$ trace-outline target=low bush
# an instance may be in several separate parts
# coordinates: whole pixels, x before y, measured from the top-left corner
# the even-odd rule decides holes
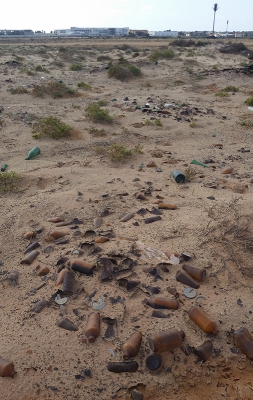
[[[17,173],[12,171],[8,172],[4,172],[0,174],[0,193],[2,194],[10,192],[14,192],[17,191],[17,185],[20,180],[21,180],[21,176]]]
[[[42,118],[35,122],[33,126],[33,132],[39,132],[36,134],[32,136],[36,139],[38,139],[44,136],[50,137],[54,139],[59,140],[59,139],[69,137],[73,129],[74,128],[66,124],[57,118],[52,116],[47,116],[49,117]]]
[[[249,106],[253,106],[253,97],[251,97],[247,99],[246,98],[245,103]]]
[[[108,70],[108,75],[110,78],[113,77],[116,79],[123,81],[129,79],[133,77],[140,76],[141,74],[141,69],[134,65],[128,62],[124,57],[120,57],[117,63],[117,64],[112,65]]]
[[[240,42],[237,43],[233,42],[229,42],[228,44],[220,48],[220,52],[222,53],[229,54],[238,54],[242,52],[243,51],[247,51],[248,49],[245,45],[244,43]]]
[[[101,109],[98,103],[96,102],[88,105],[85,110],[86,112],[86,114],[85,114],[88,119],[96,123],[111,123],[113,122],[113,118],[112,117],[107,109]]]
[[[97,57],[97,61],[111,61],[111,57],[107,55],[101,55]]]
[[[63,97],[67,98],[68,97],[72,97],[77,95],[76,91],[70,88],[63,83],[61,83],[53,81],[42,85],[37,85],[33,88],[32,95],[35,97],[42,97],[47,94],[47,95],[51,95],[54,98],[59,98]]]
[[[14,89],[11,89],[10,92],[12,94],[26,94],[30,92],[24,87],[18,87]]]
[[[154,62],[156,62],[160,59],[173,59],[175,56],[175,54],[173,50],[172,49],[168,49],[166,50],[158,50],[153,53],[149,56],[149,59]]]
[[[91,88],[91,86],[90,85],[85,83],[86,82],[80,81],[82,82],[77,83],[77,87],[81,88],[85,90],[90,90]]]
[[[123,145],[112,144],[110,147],[108,154],[110,159],[113,161],[121,161],[128,158],[132,156],[133,152],[131,149],[128,149]]]
[[[79,71],[83,69],[83,65],[79,63],[74,63],[76,64],[72,64],[70,67],[70,70],[73,71]]]
[[[226,92],[238,92],[239,90],[237,87],[233,86],[228,86],[226,87],[221,91]]]
[[[195,46],[196,44],[196,42],[194,40],[190,39],[186,39],[180,38],[182,39],[176,39],[171,42],[170,43],[171,46],[184,47],[188,47]]]

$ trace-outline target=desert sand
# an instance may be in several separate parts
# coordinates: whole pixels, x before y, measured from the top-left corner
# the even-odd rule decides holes
[[[174,59],[159,59],[157,65],[148,58],[152,52],[169,47],[169,40],[105,40],[97,39],[28,41],[23,39],[0,42],[0,138],[0,162],[8,164],[7,172],[15,171],[22,177],[15,190],[1,194],[0,273],[0,328],[1,336],[0,357],[14,364],[16,376],[0,378],[1,400],[104,399],[173,399],[202,400],[226,398],[245,400],[253,398],[252,363],[235,345],[233,332],[243,326],[253,333],[252,310],[253,271],[252,266],[252,186],[253,180],[252,145],[253,113],[244,102],[253,94],[253,79],[241,69],[249,62],[245,54],[224,54],[219,51],[228,42],[214,41],[203,47],[172,47],[175,53]],[[164,363],[160,371],[152,373],[146,368],[145,359],[151,352],[148,341],[150,335],[173,328],[185,331],[185,338],[180,347],[162,352]],[[60,306],[54,300],[55,293],[63,288],[55,286],[60,262],[64,256],[65,266],[77,259],[95,264],[92,276],[75,272],[75,286],[73,293],[59,294],[68,301]],[[122,346],[135,330],[142,331],[142,345],[134,359],[139,365],[138,372],[115,374],[107,370],[108,362],[123,361]],[[33,126],[37,118],[56,117],[73,128],[70,137],[57,140],[48,137],[34,138]],[[176,280],[176,273],[185,264],[206,269],[207,275],[191,300],[184,295],[185,285]],[[141,69],[142,75],[124,82],[107,76],[109,56],[114,63],[122,56]],[[219,332],[216,336],[205,333],[189,319],[188,312],[192,305],[198,305],[217,322]],[[53,81],[60,81],[78,93],[73,96],[53,98],[49,93],[41,97],[32,96],[35,85],[45,85]],[[85,334],[86,321],[99,300],[105,303],[100,311],[101,333],[94,343],[89,343]],[[89,103],[103,100],[113,120],[112,124],[91,122],[85,110]],[[180,303],[177,310],[155,310],[145,303],[154,296],[172,299],[171,288],[175,288]],[[138,246],[137,241],[157,251],[179,255],[188,254],[190,259],[173,266],[169,259],[154,252],[149,260]],[[214,349],[208,361],[203,364],[192,351],[206,340],[212,340]],[[116,144],[133,150],[131,157],[115,162],[110,157],[110,147]],[[110,258],[114,269],[113,278],[102,283],[100,258]],[[27,246],[35,241],[40,244],[38,257],[29,265],[22,263]],[[166,203],[177,206],[174,210],[160,209],[161,219],[147,225],[144,220],[157,214],[159,197]],[[172,177],[174,169],[190,175],[190,179],[178,185]],[[64,232],[67,243],[58,244],[49,236],[54,229]],[[57,325],[64,316],[78,327],[78,331],[69,331]],[[29,150],[36,146],[40,147],[41,155],[25,161]],[[58,217],[71,224],[58,228],[47,219]],[[235,86],[239,91],[222,96],[214,95],[229,86]],[[49,267],[50,272],[43,278],[36,274],[37,265]],[[47,306],[37,313],[31,309],[40,300],[47,300]],[[15,269],[19,274],[17,282],[6,278]],[[70,66],[77,62],[82,64],[81,71],[71,71]],[[12,89],[24,87],[29,93],[13,94]],[[76,87],[80,81],[90,85],[90,91]],[[23,237],[28,232],[37,232],[36,237],[28,240]],[[120,220],[128,213],[134,213],[133,218],[126,222]],[[128,280],[139,282],[133,289],[125,285]],[[102,217],[102,225],[94,228],[94,219]],[[108,242],[93,244],[101,237],[108,237]],[[204,163],[206,167],[189,163],[194,159]],[[135,193],[142,193],[147,200],[136,199]],[[253,50],[252,41],[244,40],[247,46]],[[142,111],[148,102],[151,111]],[[167,261],[166,268],[161,269],[161,262]],[[153,160],[155,167],[147,167]],[[229,173],[221,173],[229,167]]]

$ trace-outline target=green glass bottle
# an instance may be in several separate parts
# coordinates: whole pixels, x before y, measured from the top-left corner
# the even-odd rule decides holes
[[[8,165],[5,163],[1,165],[1,172],[3,172],[7,169]]]
[[[41,153],[41,151],[39,147],[35,147],[29,151],[28,156],[24,159],[26,160],[30,160],[28,159],[35,158],[37,156]]]

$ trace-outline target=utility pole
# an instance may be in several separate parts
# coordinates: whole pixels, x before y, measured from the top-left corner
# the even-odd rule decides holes
[[[227,20],[226,34],[226,36],[228,36],[227,33],[228,30],[228,26],[229,20]]]
[[[213,27],[213,35],[214,37],[214,33],[215,19],[216,13],[218,9],[218,5],[219,4],[215,3],[213,8],[214,12]]]

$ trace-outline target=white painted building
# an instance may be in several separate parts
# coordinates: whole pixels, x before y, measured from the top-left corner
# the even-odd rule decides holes
[[[173,31],[167,30],[165,31],[148,31],[149,35],[155,37],[176,37],[178,36],[178,32],[177,31]]]
[[[129,29],[128,27],[122,28],[99,28],[101,27],[95,28],[84,28],[72,27],[69,29],[58,29],[54,30],[54,34],[61,36],[84,36],[88,37],[109,36],[122,36],[127,35]]]

